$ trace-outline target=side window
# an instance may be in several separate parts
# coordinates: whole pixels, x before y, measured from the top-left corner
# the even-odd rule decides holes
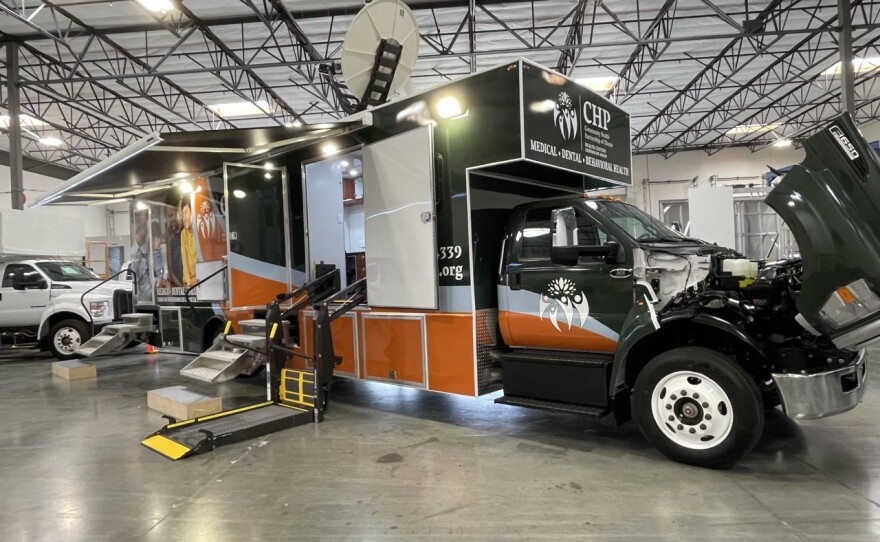
[[[572,206],[552,211],[551,222],[553,226],[553,238],[552,247],[588,247],[603,246],[608,240],[608,233],[596,223],[592,217],[579,213]],[[604,262],[604,256],[595,256],[579,255],[580,261],[591,262]]]
[[[21,273],[25,276],[38,273],[32,266],[23,264],[11,264],[6,266],[3,276],[1,287],[6,288],[13,288],[13,278],[16,273]]]
[[[521,248],[520,258],[524,260],[550,260],[551,238],[551,208],[536,208],[528,211],[524,227]]]

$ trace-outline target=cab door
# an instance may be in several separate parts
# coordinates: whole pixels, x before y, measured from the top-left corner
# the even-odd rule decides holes
[[[600,352],[614,352],[624,320],[633,303],[632,254],[621,247],[596,220],[582,210],[571,207],[535,207],[527,210],[519,242],[514,244],[503,276],[499,294],[500,308],[500,325],[505,342],[510,346]],[[569,254],[582,253],[568,263],[553,255],[561,250]],[[614,253],[606,257],[603,252]]]
[[[19,275],[24,282],[33,282],[28,279],[44,279],[43,275],[30,264],[12,264],[5,265],[2,276],[2,284],[0,284],[0,326],[7,327],[26,327],[39,325],[42,315],[50,301],[50,291],[48,287],[42,288],[31,286],[24,289],[15,289],[13,285],[16,275]]]

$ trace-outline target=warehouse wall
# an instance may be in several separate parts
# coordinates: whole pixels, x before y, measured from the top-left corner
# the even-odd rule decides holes
[[[107,235],[107,231],[105,209],[101,206],[53,206],[49,207],[33,209],[34,212],[39,212],[47,216],[64,216],[78,218],[84,221],[86,236],[100,236]],[[55,189],[65,181],[26,171],[24,175],[23,184],[26,200],[26,204],[35,202],[49,192]],[[10,169],[5,166],[0,166],[0,209],[11,209],[11,194]]]
[[[670,200],[687,200],[687,190],[694,186],[710,186],[710,178],[717,175],[719,184],[739,184],[760,183],[759,177],[768,171],[767,165],[779,168],[803,161],[804,153],[802,149],[768,147],[754,153],[746,148],[738,147],[726,149],[712,155],[699,151],[680,152],[667,159],[658,154],[633,155],[633,186],[625,190],[619,189],[602,193],[619,195],[654,216],[659,216],[660,202]],[[867,142],[880,140],[880,121],[860,125],[860,129]],[[691,182],[696,176],[696,182]]]

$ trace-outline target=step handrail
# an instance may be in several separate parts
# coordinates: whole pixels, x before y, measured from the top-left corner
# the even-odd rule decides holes
[[[92,315],[90,310],[85,306],[85,297],[96,289],[117,277],[123,273],[127,273],[132,272],[130,264],[129,266],[110,276],[84,292],[80,297],[80,304],[89,318],[91,334],[94,335],[94,318]]]
[[[196,309],[189,296],[190,292],[201,285],[205,282],[213,278],[228,268],[228,264],[225,264],[207,276],[197,282],[191,286],[187,287],[184,291],[184,295],[185,301],[190,309],[195,316],[197,313]]]

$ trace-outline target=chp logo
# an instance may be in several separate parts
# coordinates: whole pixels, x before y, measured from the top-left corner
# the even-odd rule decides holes
[[[564,141],[572,141],[577,135],[578,124],[577,113],[571,98],[567,92],[563,91],[559,93],[554,109],[554,123],[561,135]]]
[[[547,293],[541,296],[539,303],[539,315],[541,320],[547,317],[558,332],[562,331],[559,326],[560,314],[569,330],[574,326],[576,316],[578,327],[582,328],[586,326],[589,313],[589,306],[585,294],[577,291],[575,285],[570,279],[558,278],[550,282]]]

